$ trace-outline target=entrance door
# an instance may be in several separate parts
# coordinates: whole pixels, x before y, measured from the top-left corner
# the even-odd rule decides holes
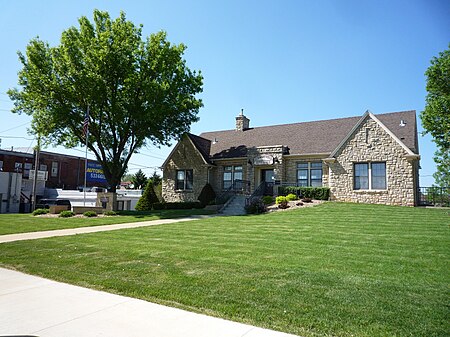
[[[267,195],[273,195],[274,177],[274,170],[272,169],[262,169],[261,172],[261,182],[265,182],[265,190],[264,194]]]

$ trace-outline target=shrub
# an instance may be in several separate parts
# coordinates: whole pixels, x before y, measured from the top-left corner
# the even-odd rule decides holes
[[[161,203],[157,202],[159,203],[155,203],[152,205],[154,210],[162,210],[167,209],[165,210],[185,209],[199,209],[205,207],[199,202],[173,202]]]
[[[207,205],[216,198],[216,194],[213,189],[211,185],[212,184],[207,183],[203,188],[198,197],[198,199],[202,205]]]
[[[84,216],[89,217],[96,217],[97,215],[98,214],[94,211],[87,211],[83,213]]]
[[[286,209],[290,207],[288,201],[286,200],[281,201],[278,205],[278,208],[282,209]]]
[[[279,204],[283,202],[287,202],[287,200],[285,196],[280,196],[276,197],[276,204]]]
[[[136,210],[141,211],[148,211],[152,209],[152,205],[155,203],[159,202],[159,201],[154,190],[152,180],[149,180],[143,193],[141,197],[138,201],[135,207]]]
[[[114,211],[110,211],[112,210],[103,212],[104,215],[107,216],[114,216],[118,215],[118,213]]]
[[[246,212],[249,214],[260,214],[265,212],[266,211],[266,207],[263,201],[260,197],[252,197],[249,202],[245,207]]]
[[[296,194],[291,193],[287,195],[286,198],[287,201],[293,201],[298,199]]]
[[[319,200],[328,200],[330,195],[330,189],[327,187],[308,187],[286,186],[280,186],[278,192],[281,196],[282,195],[294,194],[303,198],[309,198]]]
[[[273,203],[275,199],[274,198],[273,196],[264,196],[262,199],[262,200],[265,205],[269,205]]]
[[[40,215],[47,214],[49,213],[49,209],[42,209],[41,208],[34,210],[32,213],[33,217],[34,216]]]
[[[67,211],[62,211],[59,215],[59,217],[65,217],[63,218],[72,217],[76,214],[72,211],[66,210]]]
[[[310,198],[304,198],[303,197],[302,202],[307,203],[313,202],[312,201],[312,199]]]

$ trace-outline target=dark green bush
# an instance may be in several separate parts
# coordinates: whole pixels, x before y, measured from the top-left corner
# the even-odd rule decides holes
[[[63,218],[72,217],[76,214],[72,211],[66,210],[67,211],[62,211],[59,215],[59,217],[65,217]]]
[[[107,216],[114,216],[118,215],[118,213],[114,211],[110,211],[112,210],[103,212],[104,215]]]
[[[262,200],[265,205],[269,205],[273,203],[275,200],[276,199],[272,196],[263,196]]]
[[[278,191],[279,195],[283,195],[294,194],[302,198],[309,198],[317,200],[328,200],[330,195],[330,189],[327,187],[308,187],[286,186],[281,186]]]
[[[49,213],[49,209],[42,209],[41,208],[34,210],[32,213],[33,217],[34,216],[40,215],[47,214]]]
[[[138,201],[135,207],[136,210],[141,211],[148,211],[152,209],[152,205],[159,202],[159,200],[154,190],[152,180],[149,180],[143,193],[141,197]]]
[[[162,210],[167,209],[165,210],[185,209],[200,209],[204,207],[201,203],[196,201],[197,202],[175,202],[159,203],[155,203],[152,205],[154,210]]]
[[[262,199],[263,198],[257,197],[252,197],[249,202],[245,207],[246,212],[249,214],[260,214],[266,212],[266,207]]]
[[[96,217],[97,215],[98,214],[94,211],[87,211],[83,213],[84,216],[89,217]]]
[[[216,198],[216,194],[212,187],[208,182],[203,188],[199,196],[198,195],[198,199],[202,205],[206,206],[207,205]]]

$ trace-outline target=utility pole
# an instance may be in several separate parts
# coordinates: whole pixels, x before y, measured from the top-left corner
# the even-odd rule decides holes
[[[37,181],[38,176],[39,162],[40,142],[40,134],[38,134],[37,143],[37,145],[35,151],[35,159],[34,172],[34,176],[32,188],[32,203],[31,212],[35,211],[36,203]]]

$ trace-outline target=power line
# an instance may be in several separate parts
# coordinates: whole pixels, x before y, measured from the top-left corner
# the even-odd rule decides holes
[[[8,136],[0,135],[0,138],[4,138],[17,139],[34,140],[34,138],[29,138],[18,136]]]
[[[18,126],[13,127],[5,130],[1,131],[0,132],[1,133],[16,129],[20,127],[24,126],[31,123],[31,121],[28,122],[23,124],[22,124]]]

